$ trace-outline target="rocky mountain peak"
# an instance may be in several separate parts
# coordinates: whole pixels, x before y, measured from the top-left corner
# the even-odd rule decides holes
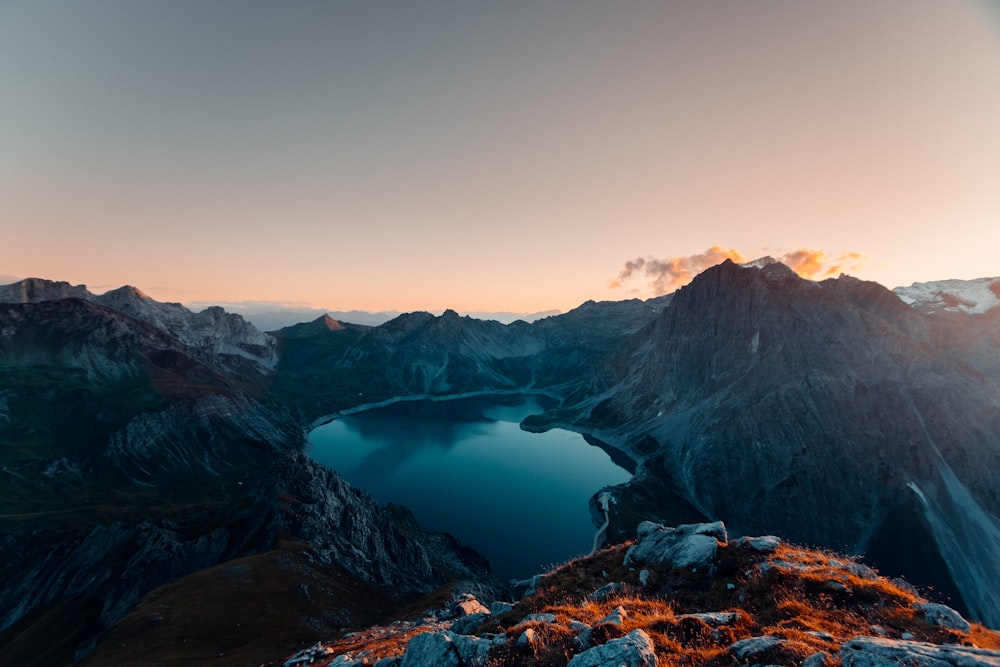
[[[326,314],[320,319],[325,329],[332,331],[343,329],[342,323],[337,320],[333,318],[328,314]]]
[[[974,314],[985,314],[1000,307],[1000,277],[967,280],[948,280],[919,283],[914,283],[907,287],[897,287],[893,291],[900,299],[914,308],[928,313],[943,312]]]
[[[70,298],[88,299],[93,296],[84,285],[73,285],[64,281],[54,281],[37,278],[28,278],[11,284],[0,286],[0,303],[35,303]]]

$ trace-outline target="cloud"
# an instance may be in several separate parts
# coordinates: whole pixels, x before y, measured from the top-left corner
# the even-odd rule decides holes
[[[832,277],[846,272],[861,269],[867,262],[867,256],[860,253],[852,252],[842,253],[832,257],[822,250],[800,249],[781,255],[778,259],[804,278],[816,280]]]
[[[728,259],[741,264],[749,260],[739,251],[718,246],[713,246],[702,253],[688,256],[660,259],[652,256],[635,258],[627,261],[617,277],[609,281],[609,288],[616,289],[623,287],[626,282],[643,277],[654,295],[662,295],[676,290],[689,282],[699,273]],[[821,250],[799,249],[779,255],[775,258],[788,266],[804,278],[814,280],[824,279],[848,271],[857,270],[867,264],[868,256],[855,252],[847,252],[832,256]]]
[[[624,283],[640,273],[646,277],[654,293],[660,295],[674,291],[688,282],[699,273],[710,267],[720,263],[726,259],[731,259],[736,262],[746,261],[738,251],[714,246],[702,253],[690,256],[659,259],[654,257],[640,258],[627,261],[617,277],[610,282],[610,288],[621,288]]]

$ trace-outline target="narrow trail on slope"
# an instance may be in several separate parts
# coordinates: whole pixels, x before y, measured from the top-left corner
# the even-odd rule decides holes
[[[593,548],[589,555],[593,555],[606,537],[606,532],[610,522],[609,509],[609,504],[613,497],[609,492],[603,492],[597,497],[605,516],[605,522],[598,528],[594,538]]]

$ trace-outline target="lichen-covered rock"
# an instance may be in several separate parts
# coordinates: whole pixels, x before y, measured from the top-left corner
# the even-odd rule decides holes
[[[624,637],[611,640],[602,645],[587,650],[573,657],[566,667],[656,667],[657,660],[652,640],[643,630],[637,628]]]
[[[911,667],[1000,667],[1000,651],[953,645],[939,645],[920,642],[894,640],[885,638],[859,637],[841,645],[841,654],[843,667],[896,667],[900,665],[907,665]]]

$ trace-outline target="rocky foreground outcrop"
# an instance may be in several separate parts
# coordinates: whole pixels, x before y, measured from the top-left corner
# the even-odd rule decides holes
[[[771,536],[730,539],[722,522],[667,527],[647,522],[639,527],[637,539],[569,563],[541,577],[536,590],[513,603],[480,600],[467,593],[454,595],[448,605],[427,611],[422,618],[369,628],[330,642],[322,642],[269,665],[277,666],[482,667],[497,665],[568,665],[572,667],[652,667],[658,665],[771,665],[869,667],[995,667],[1000,664],[1000,633],[972,624],[944,604],[928,602],[905,582],[885,579],[865,565],[831,553],[798,547]]]

